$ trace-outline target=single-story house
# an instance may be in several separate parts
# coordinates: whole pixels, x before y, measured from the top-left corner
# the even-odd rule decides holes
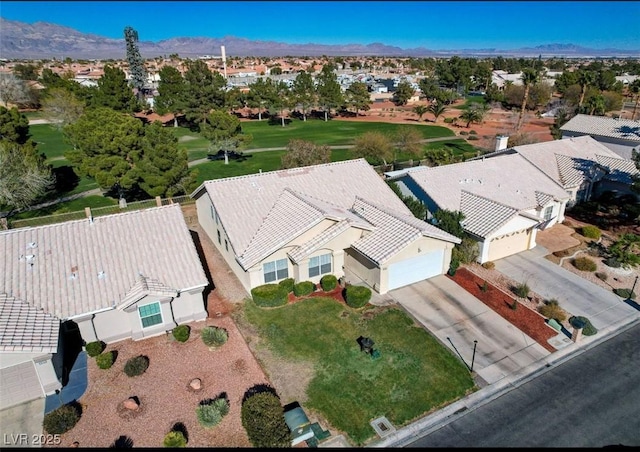
[[[0,377],[2,389],[1,408],[55,392],[60,386],[62,356],[64,349],[61,331],[76,329],[85,343],[99,340],[108,343],[126,339],[141,339],[165,333],[179,324],[202,320],[207,316],[203,293],[209,282],[179,204],[92,218],[89,210],[87,219],[35,227],[12,229],[0,232],[0,326]]]
[[[268,283],[275,283],[286,278],[294,278],[297,282],[309,280],[317,283],[324,274],[332,274],[339,278],[350,272],[381,294],[393,289],[446,272],[449,268],[452,247],[461,240],[430,224],[416,218],[394,192],[363,158],[346,161],[205,181],[190,195],[195,198],[199,222],[246,290]]]
[[[625,159],[589,135],[577,137],[519,146],[496,152],[472,159],[492,158],[508,154],[518,153],[542,172],[562,186],[571,196],[568,206],[590,200],[593,195],[598,195],[605,191],[613,191],[619,194],[635,194],[630,188],[633,181],[633,176],[639,173],[632,160]]]
[[[395,181],[403,194],[415,197],[427,206],[429,220],[438,210],[461,211],[465,217],[462,225],[465,231],[479,243],[479,263],[492,261],[536,247],[536,231],[564,220],[565,207],[571,198],[562,186],[540,171],[521,155],[515,153],[436,167],[415,167],[389,174],[391,180]]]
[[[633,150],[640,152],[640,121],[636,120],[617,119],[608,117],[579,114],[572,118],[560,128],[562,135],[562,139],[581,136],[588,135],[601,143],[624,159],[631,159]]]

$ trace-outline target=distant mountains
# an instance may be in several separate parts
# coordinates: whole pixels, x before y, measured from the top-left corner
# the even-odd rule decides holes
[[[272,41],[257,41],[231,36],[227,36],[220,38],[192,38],[178,37],[157,42],[143,41],[138,42],[141,57],[148,58],[177,54],[181,57],[194,57],[206,55],[220,56],[220,46],[225,46],[226,56],[280,57],[285,56],[375,56],[398,57],[448,57],[453,55],[475,57],[491,56],[516,57],[567,57],[571,58],[586,57],[603,57],[636,58],[640,57],[640,49],[631,51],[610,48],[604,49],[593,49],[570,44],[550,44],[509,50],[493,49],[468,49],[432,50],[425,48],[415,48],[405,49],[380,43],[362,44],[329,45],[312,43],[304,44],[290,44]],[[75,59],[124,59],[126,55],[125,39],[113,39],[91,34],[85,34],[71,28],[44,22],[30,24],[0,18],[0,59],[63,59],[69,57]]]

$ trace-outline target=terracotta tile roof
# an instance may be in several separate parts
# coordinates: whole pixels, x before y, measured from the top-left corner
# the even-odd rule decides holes
[[[572,118],[560,128],[561,131],[566,132],[580,133],[588,135],[613,138],[629,141],[635,143],[640,143],[640,122],[636,120],[615,119],[607,117],[578,114]]]
[[[15,229],[0,232],[0,292],[18,298],[63,320],[78,315],[114,307],[126,299],[141,274],[177,291],[208,285],[208,281],[178,203],[166,206],[122,213],[94,218],[92,222],[87,219],[36,227]]]
[[[7,352],[34,352],[53,353],[57,352],[60,320],[55,317],[40,310],[17,298],[9,296],[5,293],[0,293],[0,351]]]

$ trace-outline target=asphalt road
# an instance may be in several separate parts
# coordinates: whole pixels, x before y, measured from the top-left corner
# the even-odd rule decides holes
[[[452,416],[452,421],[405,447],[594,447],[617,446],[640,447],[640,322],[635,322],[634,326],[603,342],[598,344],[558,365],[543,370],[541,374],[501,396],[467,412]]]

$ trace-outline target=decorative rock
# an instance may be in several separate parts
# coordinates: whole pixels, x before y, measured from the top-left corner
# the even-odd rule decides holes
[[[189,385],[193,390],[200,390],[202,387],[202,383],[200,379],[199,378],[195,378],[193,379],[192,379]]]
[[[128,410],[132,410],[133,411],[138,410],[139,406],[135,399],[131,398],[129,398],[123,402],[123,407]]]

